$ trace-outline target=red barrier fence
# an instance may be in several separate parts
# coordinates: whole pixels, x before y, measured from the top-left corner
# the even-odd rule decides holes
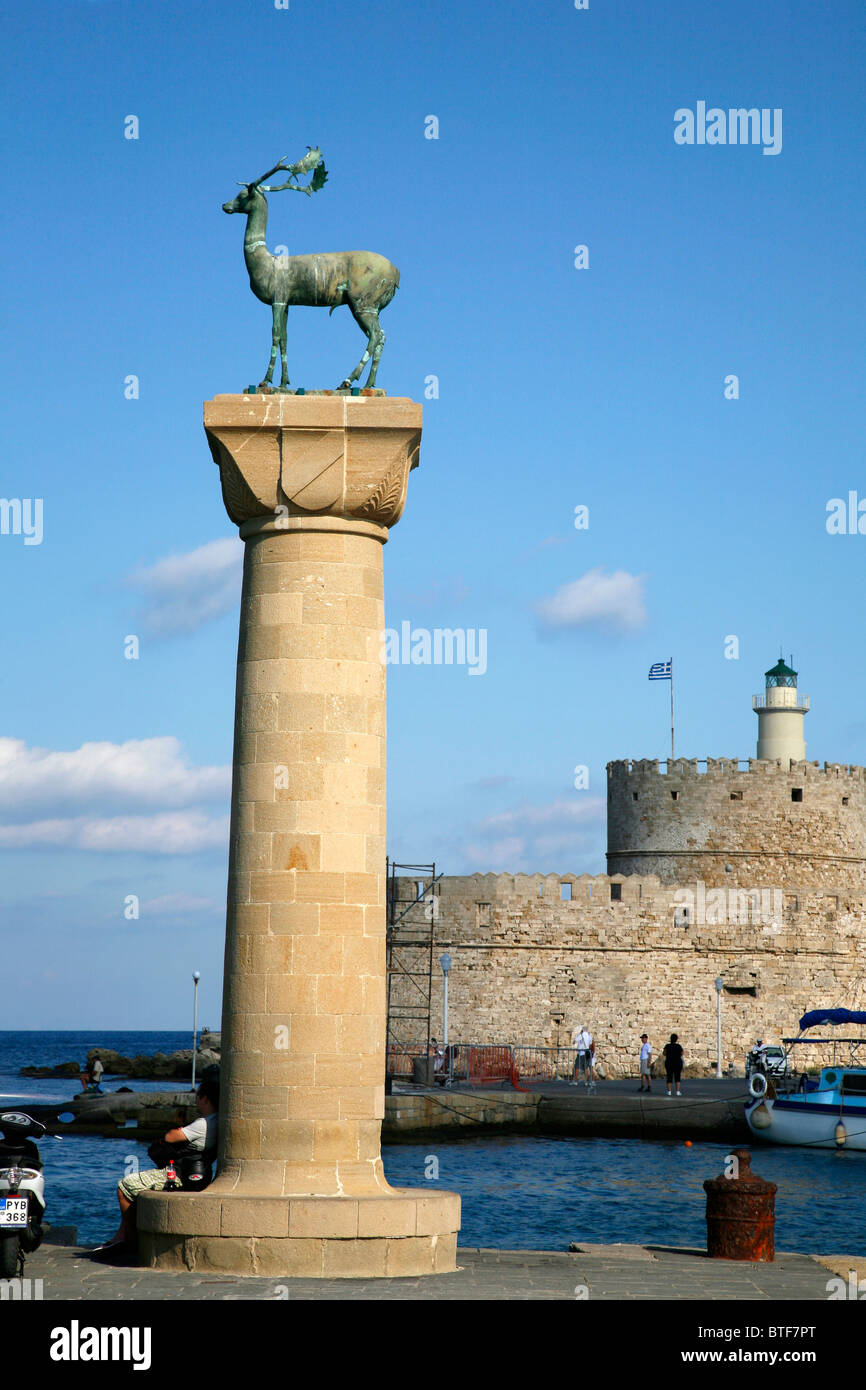
[[[457,1044],[446,1048],[443,1067],[437,1072],[438,1079],[447,1076],[449,1082],[472,1086],[487,1086],[509,1082],[516,1090],[526,1090],[520,1085],[511,1047],[506,1045],[474,1044]],[[425,1044],[389,1043],[387,1049],[386,1069],[389,1076],[411,1080],[413,1073],[413,1065],[416,1058],[424,1058],[427,1053]]]

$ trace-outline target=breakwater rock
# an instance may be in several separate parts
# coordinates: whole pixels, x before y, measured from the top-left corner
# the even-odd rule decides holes
[[[103,1064],[105,1077],[125,1077],[137,1079],[189,1079],[191,1076],[193,1049],[182,1049],[169,1054],[161,1053],[128,1057],[104,1046],[89,1050],[86,1063],[90,1068],[97,1052]],[[202,1042],[196,1053],[196,1071],[199,1078],[204,1076],[207,1068],[220,1066],[220,1034],[202,1034]],[[78,1077],[82,1069],[82,1063],[71,1061],[51,1067],[24,1066],[19,1074],[33,1078]]]

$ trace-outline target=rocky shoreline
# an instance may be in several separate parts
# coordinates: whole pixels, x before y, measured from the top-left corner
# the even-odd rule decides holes
[[[169,1054],[160,1053],[127,1057],[107,1047],[95,1047],[87,1053],[87,1063],[89,1068],[98,1052],[104,1068],[104,1078],[155,1079],[191,1079],[193,1049],[182,1049]],[[219,1067],[221,1035],[204,1030],[196,1054],[196,1076],[202,1078],[210,1067]],[[20,1075],[31,1078],[79,1077],[82,1069],[81,1062],[69,1061],[50,1067],[25,1066],[21,1068]]]

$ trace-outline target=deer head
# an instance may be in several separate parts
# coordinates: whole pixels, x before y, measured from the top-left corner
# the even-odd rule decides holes
[[[232,200],[223,204],[221,209],[226,213],[250,213],[264,193],[284,190],[299,191],[309,196],[320,189],[327,180],[327,172],[324,165],[320,148],[308,147],[308,153],[300,161],[288,166],[284,159],[271,169],[251,183],[241,183],[242,191]],[[274,186],[263,182],[279,171],[287,172],[289,176],[287,182]],[[311,172],[313,177],[307,185],[296,183],[297,178]]]

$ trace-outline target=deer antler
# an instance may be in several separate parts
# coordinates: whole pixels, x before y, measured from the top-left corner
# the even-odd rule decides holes
[[[327,172],[323,162],[321,148],[308,147],[308,153],[299,161],[288,167],[283,159],[256,183],[266,192],[281,191],[286,189],[303,192],[309,196],[320,189],[327,180]],[[262,181],[278,170],[283,170],[291,176],[283,185],[271,186],[263,185]],[[301,186],[294,181],[297,177],[312,171],[313,176],[309,184]]]

